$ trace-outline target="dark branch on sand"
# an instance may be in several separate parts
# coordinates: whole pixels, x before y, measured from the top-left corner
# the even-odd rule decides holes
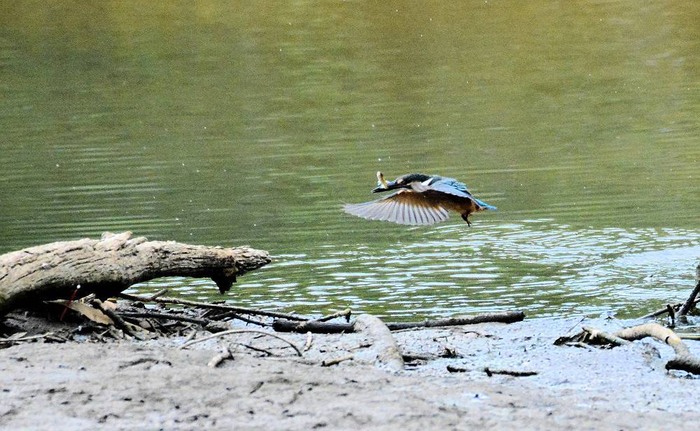
[[[234,306],[223,304],[200,302],[168,297],[159,297],[155,298],[144,296],[139,296],[122,293],[119,296],[126,299],[145,303],[150,302],[169,304],[183,305],[216,310],[229,311],[242,314],[255,315],[278,318],[297,321],[304,321],[307,319],[297,315],[270,311]]]
[[[700,301],[697,297],[700,293],[700,263],[696,267],[696,285],[687,299],[684,303],[679,303],[671,305],[670,304],[663,308],[643,316],[642,319],[652,318],[660,316],[667,313],[673,317],[673,318],[678,317],[682,318],[688,314]]]
[[[392,331],[417,328],[424,328],[454,326],[458,326],[482,323],[511,323],[522,321],[526,315],[521,311],[507,311],[509,312],[479,314],[479,315],[422,321],[420,322],[389,322],[385,325]],[[273,322],[273,328],[279,332],[298,332],[303,333],[307,332],[318,333],[351,333],[355,331],[355,323],[337,323],[323,322],[319,320],[303,322],[294,322],[287,319],[278,319]]]

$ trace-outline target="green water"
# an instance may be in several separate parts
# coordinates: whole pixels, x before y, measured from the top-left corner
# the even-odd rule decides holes
[[[228,298],[238,304],[322,314],[344,307],[402,318],[458,314],[520,307],[531,315],[615,313],[630,317],[687,296],[700,253],[700,122],[700,2],[525,2],[513,1],[416,2],[305,1],[273,2],[2,1],[0,14],[0,253],[42,243],[126,230],[155,239],[228,246],[247,244],[271,251],[275,263],[242,278]],[[341,212],[342,203],[369,201],[377,169],[392,178],[409,172],[435,173],[462,179],[479,198],[499,207],[499,212],[475,215],[470,229],[457,216],[442,225],[414,228],[356,218]],[[166,279],[139,287],[146,290],[172,285],[183,296],[220,299],[210,280]]]

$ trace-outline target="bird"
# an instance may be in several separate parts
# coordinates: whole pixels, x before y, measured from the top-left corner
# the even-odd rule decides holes
[[[377,187],[371,191],[377,193],[395,190],[392,194],[380,199],[368,202],[344,205],[344,212],[370,220],[388,221],[405,225],[429,225],[449,219],[448,210],[458,212],[466,223],[471,227],[470,214],[486,210],[496,210],[497,208],[474,197],[468,190],[466,185],[452,178],[416,173],[412,173],[400,176],[395,181],[386,181],[382,172],[377,172]]]

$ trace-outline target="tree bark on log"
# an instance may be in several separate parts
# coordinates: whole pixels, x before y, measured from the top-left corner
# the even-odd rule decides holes
[[[136,283],[167,276],[208,277],[215,282],[221,293],[228,291],[237,276],[261,267],[271,261],[268,252],[247,247],[229,248],[201,246],[179,243],[172,241],[149,241],[143,237],[132,238],[131,231],[117,234],[105,233],[100,240],[84,239],[46,244],[0,255],[0,317],[19,307],[35,305],[43,300],[77,298],[93,293],[102,299],[121,292]]]

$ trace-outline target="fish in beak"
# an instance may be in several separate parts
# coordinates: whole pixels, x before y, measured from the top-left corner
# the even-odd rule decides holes
[[[377,187],[372,190],[373,193],[376,193],[385,191],[390,190],[394,186],[393,182],[390,183],[386,181],[382,172],[378,171],[376,175],[377,175]]]

